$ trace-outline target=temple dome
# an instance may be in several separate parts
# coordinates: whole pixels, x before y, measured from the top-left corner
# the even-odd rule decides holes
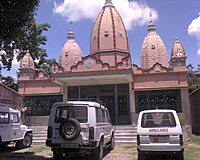
[[[106,0],[106,1],[95,22],[92,31],[90,43],[91,55],[98,53],[110,51],[119,51],[127,53],[129,53],[129,46],[127,33],[125,27],[121,18],[119,14],[112,3],[111,0]]]
[[[60,52],[59,60],[59,64],[63,67],[65,71],[69,71],[71,67],[72,66],[77,64],[79,60],[80,61],[81,61],[83,56],[82,52],[78,44],[76,43],[73,31],[72,30],[71,28],[69,32],[68,31],[67,41],[63,46]]]
[[[175,38],[172,49],[171,55],[172,59],[174,57],[184,57],[185,55],[185,51],[182,45],[177,38]]]
[[[31,57],[30,53],[26,53],[22,59],[20,63],[20,69],[28,69],[26,68],[33,69],[34,71],[35,67],[34,62],[32,56]]]
[[[149,69],[149,68],[153,67],[154,64],[158,63],[162,65],[164,67],[168,67],[168,60],[167,53],[165,45],[162,40],[161,38],[156,32],[155,26],[152,20],[151,20],[148,26],[148,33],[146,37],[144,39],[141,50],[140,60],[141,64],[141,68],[145,69]]]

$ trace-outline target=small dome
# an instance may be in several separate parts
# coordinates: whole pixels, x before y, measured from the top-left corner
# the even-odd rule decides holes
[[[94,24],[90,42],[91,51],[91,55],[102,52],[107,51],[119,51],[129,53],[129,49],[128,38],[126,30],[122,20],[119,14],[113,5],[111,1],[112,0],[106,0],[105,4],[102,9],[97,18],[95,24]]]
[[[76,43],[73,31],[72,30],[71,28],[69,32],[68,31],[67,41],[63,46],[61,50],[59,60],[59,64],[66,70],[70,70],[71,66],[76,65],[78,61],[81,61],[83,56],[82,52],[78,44]]]
[[[171,56],[172,57],[181,57],[185,56],[185,51],[182,45],[177,38],[175,38],[172,49]]]
[[[144,40],[142,45],[140,58],[141,64],[141,68],[145,69],[149,69],[149,68],[153,67],[154,64],[158,63],[162,65],[164,67],[168,67],[168,60],[167,53],[165,45],[162,40],[160,36],[156,33],[155,25],[154,24],[151,20],[148,26],[148,33]]]
[[[26,53],[22,59],[20,63],[20,69],[22,69],[29,68],[34,70],[35,68],[34,62],[32,56],[31,57],[30,53]]]

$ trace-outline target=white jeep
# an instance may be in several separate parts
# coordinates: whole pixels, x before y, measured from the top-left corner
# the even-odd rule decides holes
[[[141,111],[139,114],[137,128],[137,141],[138,159],[144,160],[147,155],[156,154],[160,154],[158,155],[164,154],[175,155],[177,160],[182,160],[184,159],[184,155],[183,134],[181,126],[176,111],[167,109],[157,109],[153,110],[149,110]]]
[[[16,147],[19,148],[23,148],[30,147],[32,143],[32,130],[30,129],[25,125],[21,125],[20,122],[20,111],[15,109],[6,107],[7,106],[0,105],[0,146],[4,146],[4,147],[11,143],[16,143]]]
[[[104,149],[105,147],[110,149],[110,150],[114,149],[114,127],[111,122],[108,110],[102,105],[100,103],[87,101],[68,101],[66,102],[58,102],[53,105],[50,116],[49,121],[48,127],[48,131],[46,143],[47,146],[51,147],[53,153],[54,159],[59,160],[65,156],[80,155],[87,155],[91,156],[93,160],[103,160]]]

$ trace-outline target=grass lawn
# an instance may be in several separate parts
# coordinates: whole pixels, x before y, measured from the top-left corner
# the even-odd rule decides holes
[[[46,147],[44,143],[40,143],[42,144],[33,144],[32,147],[24,149],[19,150],[14,147],[14,145],[9,146],[8,148],[0,149],[0,159],[3,160],[17,160],[15,159],[25,160],[29,159],[36,160],[53,160],[52,156],[53,156],[50,148]],[[136,148],[137,144],[135,143],[116,143],[116,145],[115,149],[110,152],[107,152],[104,158],[104,160],[137,160],[137,150]],[[192,141],[186,143],[185,146],[185,150],[184,154],[185,156],[185,160],[200,160],[200,136],[197,136],[193,135],[192,140]]]
[[[200,136],[197,136],[193,135],[192,140],[192,142],[191,142],[187,144],[186,143],[185,150],[185,160],[200,160]]]

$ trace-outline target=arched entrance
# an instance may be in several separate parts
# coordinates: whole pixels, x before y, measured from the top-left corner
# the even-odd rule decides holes
[[[113,124],[130,124],[130,109],[129,90],[129,84],[111,84],[109,85],[102,85],[82,86],[69,86],[68,89],[68,99],[70,100],[74,100],[74,99],[78,100],[85,99],[97,99],[99,100],[108,108]]]

